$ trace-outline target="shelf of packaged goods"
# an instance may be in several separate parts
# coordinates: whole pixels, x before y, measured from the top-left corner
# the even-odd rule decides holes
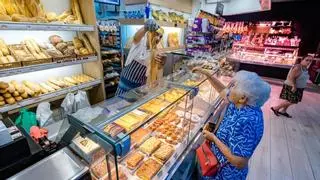
[[[276,67],[280,68],[289,69],[293,66],[292,65],[284,64],[271,63],[267,63],[255,61],[246,60],[242,59],[238,59],[231,57],[227,57],[228,62],[229,61],[242,63],[256,65],[268,66],[272,67]]]
[[[235,44],[232,45],[235,46],[241,47],[254,49],[261,50],[269,49],[276,50],[292,51],[296,50],[297,49],[299,48],[297,47],[293,47],[289,48],[285,47],[273,46],[267,46],[269,47],[264,46],[260,46],[248,45],[235,43]]]
[[[7,22],[0,22],[0,30],[11,30],[38,31],[95,31],[95,27],[94,25],[90,25],[70,24],[63,24],[43,23],[25,23]]]
[[[62,62],[57,62],[42,64],[33,65],[29,66],[25,66],[16,68],[6,69],[0,70],[0,77],[4,77],[31,72],[33,72],[43,70],[50,69],[67,66],[70,66],[78,64],[83,64],[85,63],[97,61],[97,56],[91,56],[83,58],[80,59],[74,58],[66,60],[65,60]]]
[[[144,25],[145,21],[144,19],[119,19],[121,25]],[[158,21],[156,22],[160,25],[158,26],[169,27],[186,28],[186,24],[178,23],[169,22],[165,21]]]
[[[0,107],[0,113],[3,113],[19,109],[19,108],[26,107],[32,105],[37,104],[44,101],[53,101],[64,98],[66,94],[67,94],[70,92],[75,92],[79,90],[86,90],[101,84],[102,80],[98,79],[89,82],[74,86],[67,88],[62,89],[51,93],[41,95],[37,97],[26,99],[15,104],[9,105],[7,105]]]

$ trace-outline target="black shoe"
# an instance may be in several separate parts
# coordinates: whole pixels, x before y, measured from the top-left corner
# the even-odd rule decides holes
[[[279,114],[284,116],[288,118],[292,118],[293,117],[286,112],[278,112]]]
[[[281,116],[279,114],[280,112],[276,110],[272,107],[271,108],[271,109],[276,116]]]

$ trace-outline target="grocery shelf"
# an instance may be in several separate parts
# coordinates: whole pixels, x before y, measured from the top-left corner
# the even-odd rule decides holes
[[[227,57],[227,60],[233,62],[245,63],[246,64],[259,65],[266,66],[275,67],[287,69],[291,69],[292,65],[282,64],[270,63],[266,63],[254,61],[243,60],[241,59],[236,59],[231,57]]]
[[[0,77],[5,77],[20,74],[31,72],[33,72],[43,70],[56,68],[61,67],[74,65],[78,64],[82,64],[90,62],[93,62],[98,60],[98,57],[96,56],[90,56],[88,57],[83,58],[79,60],[78,60],[75,58],[70,59],[68,60],[64,60],[64,62],[55,62],[43,64],[39,64],[30,66],[25,66],[16,68],[6,69],[0,70]]]
[[[97,80],[96,80],[85,83],[68,88],[66,88],[56,91],[55,92],[42,95],[41,95],[37,97],[26,99],[15,104],[11,105],[7,105],[0,107],[0,113],[3,113],[14,110],[31,105],[39,103],[45,101],[52,101],[64,98],[64,96],[70,92],[76,92],[76,91],[94,87],[95,86],[99,85],[102,81],[99,79]]]
[[[249,45],[241,44],[235,43],[237,44],[233,44],[233,46],[237,46],[242,47],[255,49],[262,50],[268,49],[277,50],[284,50],[293,51],[299,48],[297,47],[287,47],[271,46],[259,46]]]
[[[95,31],[95,26],[93,25],[67,24],[63,24],[43,23],[27,23],[7,22],[0,22],[0,30],[23,30],[46,31]]]

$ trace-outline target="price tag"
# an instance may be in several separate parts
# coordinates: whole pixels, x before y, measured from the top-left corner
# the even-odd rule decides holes
[[[178,158],[178,154],[176,152],[173,157],[175,158],[173,159],[177,159]]]
[[[9,29],[8,28],[8,26],[6,25],[2,25],[1,24],[0,29],[5,30]]]
[[[165,165],[166,168],[170,168],[172,163],[172,161],[168,161]]]
[[[162,177],[163,171],[160,171],[157,175],[158,178],[160,179]]]

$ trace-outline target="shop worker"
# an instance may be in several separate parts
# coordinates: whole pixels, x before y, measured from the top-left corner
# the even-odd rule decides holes
[[[126,60],[125,66],[121,74],[120,79],[119,85],[117,90],[116,95],[120,95],[133,89],[141,86],[146,84],[147,80],[147,77],[149,73],[150,61],[150,48],[148,32],[156,32],[156,36],[154,36],[151,42],[157,44],[161,41],[164,31],[153,19],[150,19],[145,22],[144,26],[136,32],[133,38],[133,44],[130,50]],[[165,64],[165,57],[158,53],[155,57],[156,63],[163,65]]]
[[[195,69],[194,72],[199,72],[207,76],[212,86],[225,98],[228,103],[226,111],[221,122],[217,129],[216,134],[209,131],[209,126],[205,125],[203,132],[204,137],[212,143],[211,149],[216,156],[220,164],[220,168],[215,176],[211,177],[201,177],[201,179],[228,180],[245,180],[248,172],[248,162],[259,143],[263,135],[264,127],[263,113],[261,109],[265,102],[269,99],[271,90],[270,85],[261,79],[256,73],[245,71],[239,71],[235,76],[232,81],[233,86],[227,89],[221,82],[200,69]]]
[[[287,113],[287,109],[292,105],[301,102],[303,95],[304,88],[307,86],[307,82],[309,79],[308,68],[310,65],[312,61],[312,56],[308,56],[302,59],[298,59],[296,63],[290,70],[285,81],[280,95],[280,99],[283,99],[283,103],[282,101],[278,106],[272,107],[271,108],[271,109],[274,113],[277,116],[282,115],[289,118],[293,117]]]

